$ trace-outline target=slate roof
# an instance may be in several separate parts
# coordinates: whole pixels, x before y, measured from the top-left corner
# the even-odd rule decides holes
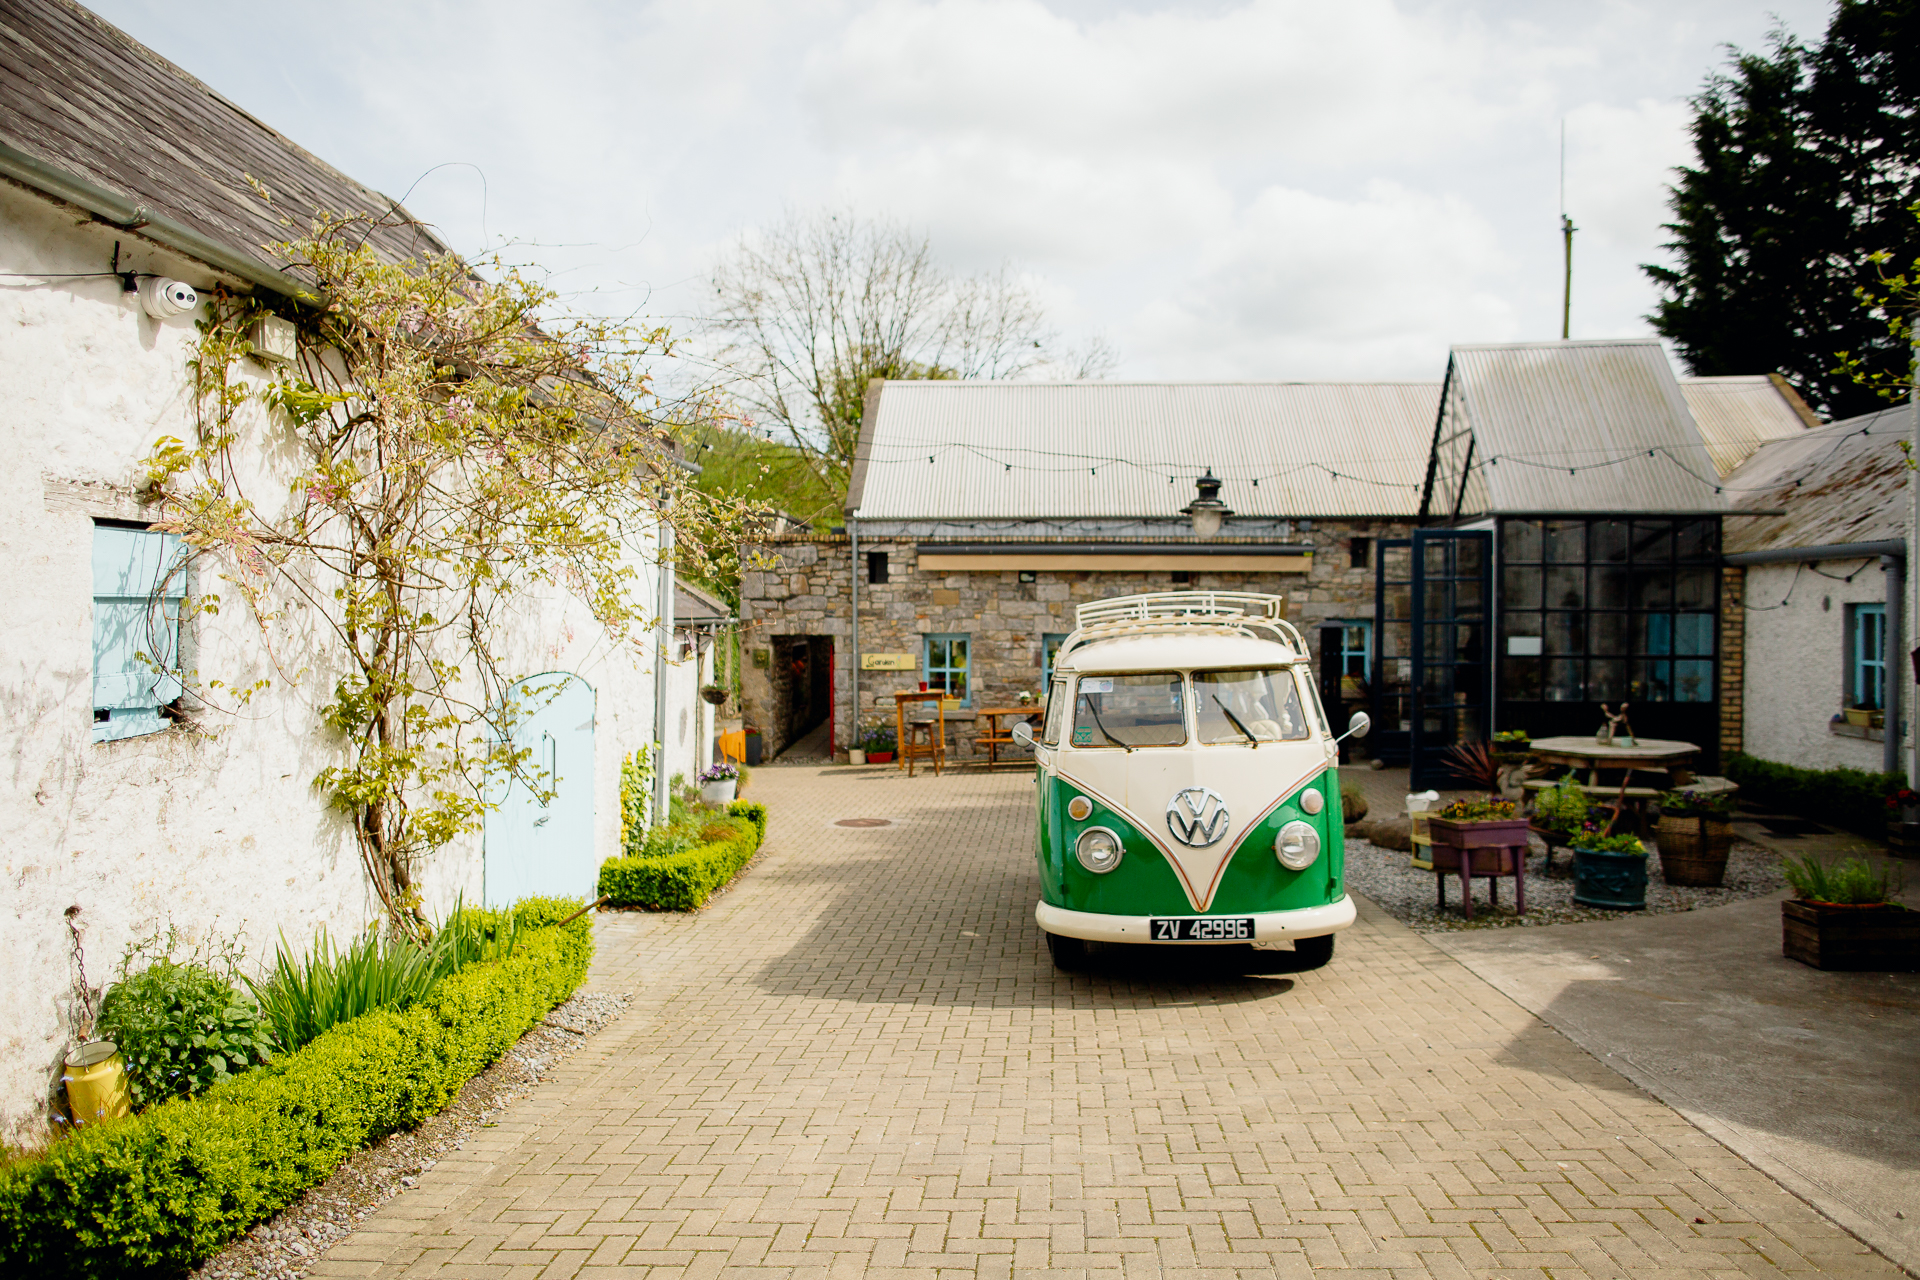
[[[153,237],[205,260],[210,256],[169,240],[168,225],[181,226],[261,269],[245,277],[270,284],[281,266],[263,246],[289,237],[283,215],[303,231],[315,211],[382,214],[397,203],[336,169],[72,0],[0,0],[0,158],[10,175],[118,223],[150,218]],[[395,259],[447,251],[440,239],[417,227],[391,227],[374,233],[374,248]],[[273,193],[271,206],[251,190],[249,175]],[[125,205],[141,207],[145,213],[129,219]]]
[[[1911,476],[1900,441],[1913,439],[1914,411],[1908,404],[1827,425],[1761,445],[1751,457],[1725,479],[1738,511],[1785,511],[1784,515],[1729,519],[1725,524],[1724,551],[1735,553],[1905,539],[1909,508],[1907,490]]]

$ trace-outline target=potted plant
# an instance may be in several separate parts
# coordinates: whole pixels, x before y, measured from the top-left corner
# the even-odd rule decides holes
[[[1517,813],[1515,801],[1492,796],[1458,799],[1430,814],[1428,825],[1432,840],[1434,870],[1459,869],[1461,857],[1471,857],[1471,871],[1495,873],[1504,861],[1503,850],[1516,846],[1525,848],[1528,838],[1528,820]]]
[[[1894,870],[1877,871],[1862,858],[1850,858],[1830,866],[1810,855],[1785,861],[1782,869],[1796,897],[1782,902],[1784,956],[1823,970],[1888,972],[1920,971],[1920,914],[1891,900],[1900,887]]]
[[[1569,773],[1561,778],[1551,787],[1538,791],[1533,798],[1531,830],[1542,837],[1547,846],[1547,862],[1550,869],[1555,845],[1572,847],[1576,834],[1583,833],[1592,808],[1592,801],[1575,774]]]
[[[743,728],[746,758],[745,762],[749,765],[757,765],[761,763],[763,751],[763,741],[760,728],[748,725]]]
[[[1660,797],[1660,814],[1655,831],[1664,877],[1668,884],[1717,888],[1723,884],[1730,847],[1735,838],[1730,822],[1735,802],[1732,793],[1705,794],[1689,791],[1673,791]]]
[[[1604,826],[1589,820],[1573,843],[1574,903],[1619,910],[1644,910],[1647,882],[1647,850],[1637,836],[1610,834],[1611,822]]]
[[[729,695],[728,690],[723,686],[717,683],[703,685],[700,690],[700,697],[709,704],[717,707],[725,704]]]
[[[733,763],[723,762],[704,769],[697,775],[701,798],[706,803],[717,806],[729,805],[735,798],[740,774],[739,767]]]
[[[896,737],[894,727],[881,725],[868,730],[861,740],[867,762],[875,764],[884,764],[893,762],[896,747]]]
[[[1016,696],[1017,704],[1022,707],[1029,707],[1034,705],[1035,701],[1035,696],[1031,691],[1023,690],[1018,692]]]
[[[1914,856],[1915,851],[1920,849],[1920,794],[1908,788],[1902,788],[1886,797],[1886,831],[1890,851],[1899,856]]]

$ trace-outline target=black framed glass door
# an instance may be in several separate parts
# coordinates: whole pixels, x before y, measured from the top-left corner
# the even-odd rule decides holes
[[[1410,784],[1413,789],[1458,785],[1444,761],[1445,752],[1456,744],[1486,740],[1490,735],[1491,654],[1490,633],[1492,533],[1474,530],[1416,530],[1411,541],[1411,720],[1409,751]]]
[[[1372,728],[1366,744],[1371,755],[1392,767],[1408,763],[1412,727],[1413,655],[1412,632],[1412,541],[1408,539],[1382,539],[1376,543],[1376,576],[1375,645],[1370,684]]]

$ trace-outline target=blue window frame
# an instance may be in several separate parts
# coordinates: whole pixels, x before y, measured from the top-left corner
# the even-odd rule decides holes
[[[970,634],[929,634],[925,639],[923,674],[929,688],[945,691],[950,698],[958,699],[961,706],[971,707],[972,701]]]
[[[1069,633],[1044,633],[1042,642],[1043,654],[1043,688],[1050,688],[1058,650],[1067,638]]]
[[[1364,686],[1370,677],[1373,652],[1373,626],[1371,620],[1332,619],[1330,624],[1342,627],[1339,657],[1339,674],[1343,677],[1354,677]]]
[[[159,710],[180,696],[183,688],[178,678],[180,621],[185,584],[181,539],[176,535],[99,524],[94,531],[92,554],[93,604],[93,706],[92,741],[101,742],[159,732],[171,723]]]
[[[1845,705],[1854,708],[1882,710],[1885,664],[1885,607],[1882,602],[1847,605],[1846,670]]]

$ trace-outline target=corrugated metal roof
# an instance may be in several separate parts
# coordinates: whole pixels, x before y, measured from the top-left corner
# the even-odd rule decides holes
[[[1728,519],[1723,548],[1729,553],[1904,539],[1909,508],[1906,496],[1910,473],[1899,442],[1912,439],[1914,410],[1909,406],[1898,406],[1765,443],[1724,481],[1739,511],[1785,511],[1785,516]]]
[[[1777,375],[1755,375],[1681,379],[1681,390],[1718,473],[1724,478],[1748,458],[1764,442],[1798,435],[1819,422],[1801,401],[1797,406]]]
[[[1194,496],[1193,480],[1208,466],[1223,482],[1221,498],[1240,516],[1278,518],[1412,515],[1417,509],[1438,402],[1439,382],[1335,383],[1219,383],[895,381],[883,385],[856,463],[852,501],[863,520],[1174,517]]]
[[[1485,505],[1461,514],[1583,512],[1719,512],[1729,505],[1718,489],[1720,478],[1659,342],[1649,339],[1457,346],[1449,369],[1474,438],[1473,468],[1485,484]],[[1451,512],[1436,495],[1435,514]]]

